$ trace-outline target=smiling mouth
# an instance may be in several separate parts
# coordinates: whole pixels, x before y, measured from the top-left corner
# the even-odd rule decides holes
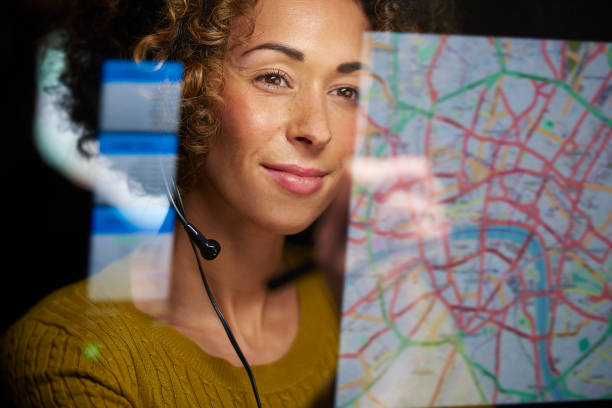
[[[293,193],[303,195],[313,194],[322,188],[324,177],[329,173],[324,171],[312,168],[305,168],[295,165],[277,165],[261,164],[268,175],[281,187]]]

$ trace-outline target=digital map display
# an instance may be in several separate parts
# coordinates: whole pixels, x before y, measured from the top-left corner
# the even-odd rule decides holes
[[[371,74],[362,84],[360,100],[362,108],[354,165],[342,314],[340,358],[336,391],[336,407],[392,407],[469,405],[599,399],[612,399],[612,142],[612,44],[553,40],[380,33],[366,34]]]

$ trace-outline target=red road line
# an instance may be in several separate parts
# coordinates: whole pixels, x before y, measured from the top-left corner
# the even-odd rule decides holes
[[[471,132],[474,132],[478,119],[480,116],[480,112],[482,104],[488,92],[488,88],[484,87],[480,93],[478,99],[476,107],[474,111],[474,115],[473,115],[471,124],[470,129]],[[465,148],[465,143],[464,146]]]
[[[365,236],[364,236],[360,238],[348,237],[347,240],[351,243],[355,245],[362,245],[366,242],[368,238],[366,234]]]
[[[583,69],[585,69],[592,61],[592,60],[600,54],[604,53],[606,44],[602,42],[597,47],[592,53],[588,56]]]
[[[485,248],[485,251],[493,254],[502,259],[505,263],[510,264],[513,262],[498,250],[495,248],[487,248],[489,247]]]
[[[551,335],[545,340],[546,358],[553,374],[558,377],[561,373],[557,368],[554,359],[552,355],[552,342],[553,336]],[[554,296],[551,301],[550,314],[551,317],[549,329],[549,334],[553,333],[556,321],[557,312],[558,296]]]
[[[565,80],[567,74],[566,71],[566,62],[565,62],[567,47],[567,41],[563,41],[561,44],[560,55],[560,68],[561,78],[559,79]]]
[[[561,79],[561,78],[558,72],[555,68],[553,62],[552,62],[548,53],[546,49],[546,45],[547,41],[545,40],[541,40],[541,46],[542,54],[548,66],[552,72],[555,79]]]
[[[540,363],[540,357],[537,348],[537,341],[531,340],[533,350],[535,375],[537,389],[541,389],[542,385],[542,379]],[[521,309],[523,313],[530,322],[531,332],[532,339],[537,335],[536,330],[536,323],[534,318],[527,309],[526,299],[521,299],[520,302]]]
[[[397,317],[398,317],[404,314],[415,306],[420,302],[425,299],[431,296],[435,296],[437,292],[433,291],[429,291],[424,293],[417,297],[414,301],[403,307],[403,308],[396,312],[392,313],[389,317],[393,319],[394,322]]]
[[[500,360],[501,338],[502,331],[498,330],[496,334],[495,349],[495,359],[494,374],[495,378],[499,378]],[[493,387],[492,403],[495,404],[497,403],[498,391],[497,387]],[[505,322],[507,315],[507,311],[504,313],[502,322],[506,323]]]
[[[593,146],[599,138],[603,130],[607,126],[603,122],[596,131],[591,140],[585,149],[584,152],[581,156],[576,162],[573,166],[570,177],[573,181],[580,166],[586,158],[587,155],[593,147]],[[584,182],[586,178],[590,172],[585,172],[580,182]],[[596,162],[597,158],[592,160],[592,164]]]
[[[438,98],[438,94],[433,85],[431,78],[433,71],[443,49],[447,41],[448,37],[443,34],[440,38],[440,43],[432,59],[427,71],[426,76],[426,82],[431,96],[431,100],[432,106],[436,102]]]
[[[435,296],[430,302],[427,308],[420,318],[416,325],[413,328],[407,335],[406,337],[409,338],[413,337],[415,333],[419,330],[425,320],[426,317],[428,316],[432,309],[437,299]]]
[[[367,348],[368,348],[373,341],[374,340],[378,337],[392,329],[390,328],[392,327],[387,326],[386,327],[380,330],[373,335],[359,348],[357,352],[353,353],[345,353],[340,355],[340,358],[358,358],[361,353]]]
[[[400,285],[395,285],[393,289],[392,297],[389,303],[389,305],[387,309],[387,313],[389,318],[393,324],[397,324],[396,323],[393,316],[393,310],[395,309],[395,305],[397,300],[397,298],[399,291]]]
[[[448,373],[449,369],[457,351],[457,346],[451,352],[448,357],[436,384],[436,386],[429,402],[429,406],[433,406],[438,396],[442,386],[444,379]]]
[[[500,89],[499,91],[499,95],[506,110],[510,115],[512,118],[512,125],[509,127],[517,130],[518,131],[517,115],[513,110],[508,101],[504,91]],[[537,93],[533,93],[535,94],[535,98],[533,99],[537,99]]]
[[[377,288],[373,288],[373,289],[359,299],[349,308],[345,310],[342,314],[343,317],[348,316],[353,313],[354,313],[357,308],[362,304],[368,302],[366,303],[372,302],[377,300],[377,297],[372,297],[378,294]]]
[[[569,307],[577,313],[584,317],[588,318],[589,319],[604,322],[608,322],[607,318],[600,316],[594,315],[585,311],[581,309],[570,301],[570,300],[566,298],[564,293],[561,293],[558,295],[561,301],[562,301]]]

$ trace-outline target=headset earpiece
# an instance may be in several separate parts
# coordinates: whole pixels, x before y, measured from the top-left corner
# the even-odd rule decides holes
[[[221,249],[220,244],[215,240],[206,238],[200,231],[187,221],[179,191],[175,183],[172,183],[172,189],[169,185],[165,175],[164,176],[164,180],[170,202],[184,227],[192,243],[194,243],[199,249],[202,256],[207,260],[212,260],[217,257]]]
[[[212,260],[216,258],[221,250],[220,245],[218,242],[212,239],[208,239],[191,224],[189,223],[184,223],[184,228],[193,242],[194,242],[199,249],[203,257],[208,260]]]

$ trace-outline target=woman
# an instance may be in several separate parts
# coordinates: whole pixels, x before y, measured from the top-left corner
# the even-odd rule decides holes
[[[219,257],[203,266],[212,291],[252,369],[263,406],[308,406],[320,404],[333,382],[338,338],[338,323],[333,299],[321,274],[313,273],[273,291],[265,283],[286,269],[284,237],[307,228],[333,200],[352,147],[360,73],[366,69],[361,58],[361,33],[369,29],[400,29],[403,16],[395,1],[317,0],[264,0],[168,1],[162,21],[153,32],[138,41],[134,53],[135,58],[178,59],[185,64],[179,179],[185,209],[191,223],[224,246]],[[188,235],[177,232],[175,239],[169,307],[163,313],[145,303],[94,303],[86,298],[86,280],[55,292],[32,309],[5,336],[2,354],[4,374],[18,404],[26,406],[256,406],[251,384],[203,288]],[[76,99],[72,111],[75,121],[84,121],[77,67],[85,61],[78,53],[88,47],[83,38],[74,35],[65,44],[71,58],[66,82],[72,87]],[[430,29],[409,14],[418,9],[407,9],[409,27]],[[121,9],[111,2],[113,12]]]

